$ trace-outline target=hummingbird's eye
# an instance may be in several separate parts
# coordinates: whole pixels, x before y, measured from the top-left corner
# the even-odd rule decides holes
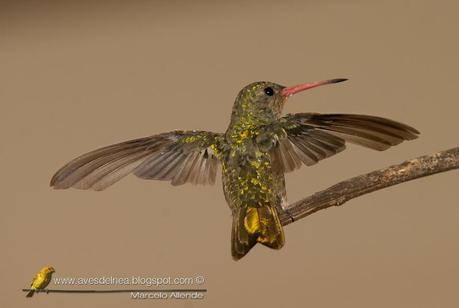
[[[270,87],[266,87],[264,90],[265,94],[269,96],[273,96],[274,92],[274,90]]]

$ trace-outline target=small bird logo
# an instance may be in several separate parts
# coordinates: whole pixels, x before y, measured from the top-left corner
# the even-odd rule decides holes
[[[45,266],[36,274],[32,281],[30,286],[31,290],[27,293],[26,297],[32,297],[35,291],[34,290],[46,288],[51,280],[52,276],[52,275],[55,271],[54,267],[49,266]]]
[[[228,127],[225,133],[192,130],[186,131],[178,130],[128,141],[104,147],[85,154],[69,162],[53,176],[50,185],[58,190],[70,188],[103,190],[131,173],[143,179],[170,181],[172,185],[192,184],[214,184],[218,169],[221,165],[224,196],[233,214],[233,225],[231,231],[231,250],[234,260],[242,259],[257,242],[276,250],[284,246],[285,238],[279,215],[287,205],[285,179],[284,174],[299,168],[303,165],[311,166],[344,150],[348,141],[374,150],[383,151],[406,140],[416,139],[419,133],[416,129],[405,124],[381,117],[356,114],[335,114],[301,113],[282,115],[283,108],[289,97],[297,93],[323,85],[338,83],[347,80],[339,78],[287,87],[271,82],[255,82],[243,88],[236,97]]]

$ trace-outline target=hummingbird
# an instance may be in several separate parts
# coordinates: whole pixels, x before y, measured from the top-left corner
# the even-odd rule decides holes
[[[287,211],[286,185],[284,175],[304,165],[309,166],[344,150],[347,142],[360,145],[374,150],[383,151],[406,140],[416,139],[419,132],[414,128],[402,123],[381,117],[356,114],[336,114],[302,113],[282,115],[283,107],[290,96],[319,86],[338,83],[348,79],[339,78],[310,83],[304,83],[289,87],[266,81],[253,82],[241,89],[235,100],[228,128],[224,133],[193,130],[176,130],[107,146],[77,157],[58,170],[51,179],[50,185],[56,189],[73,188],[98,191],[103,190],[131,173],[142,179],[169,181],[173,185],[181,185],[186,183],[211,185],[215,183],[218,170],[221,166],[224,196],[232,213],[231,252],[234,260],[238,260],[245,256],[256,243],[275,249],[283,248],[285,241],[284,231],[279,218],[279,213]]]

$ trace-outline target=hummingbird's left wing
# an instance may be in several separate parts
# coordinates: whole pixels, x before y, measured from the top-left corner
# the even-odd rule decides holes
[[[180,185],[189,182],[195,184],[214,184],[218,165],[219,148],[223,135],[221,134],[203,131],[173,131],[170,132],[123,142],[98,149],[76,158],[58,170],[51,180],[50,185],[57,189],[66,189],[71,187],[81,189],[102,190],[115,183],[128,174],[133,173],[137,176],[144,179],[153,179],[170,181],[174,185]]]
[[[329,114],[307,113],[299,113],[297,114],[289,114],[281,118],[274,131],[277,131],[275,144],[271,152],[275,166],[285,173],[300,167],[303,162],[306,166],[312,165],[345,149],[345,141],[376,150],[383,151],[406,140],[416,139],[419,132],[415,129],[405,124],[388,119],[374,116],[350,114]]]

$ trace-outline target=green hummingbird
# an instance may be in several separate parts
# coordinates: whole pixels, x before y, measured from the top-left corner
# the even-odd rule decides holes
[[[323,85],[338,83],[347,79],[332,79],[319,82],[305,83],[290,87],[264,81],[251,83],[241,90],[235,100],[229,125],[225,133],[190,130],[177,130],[107,146],[77,157],[58,170],[51,180],[50,185],[58,190],[73,187],[79,189],[103,190],[131,173],[143,179],[152,179],[170,181],[172,185],[192,184],[214,184],[219,166],[221,166],[224,196],[233,214],[231,249],[233,259],[239,260],[257,243],[279,250],[285,243],[284,233],[278,214],[286,210],[287,204],[284,174],[305,165],[310,166],[343,150],[348,142],[381,151],[407,140],[416,139],[419,132],[412,127],[389,119],[373,116],[353,114],[335,114],[301,113],[282,115],[283,108],[289,97],[302,91]]]

